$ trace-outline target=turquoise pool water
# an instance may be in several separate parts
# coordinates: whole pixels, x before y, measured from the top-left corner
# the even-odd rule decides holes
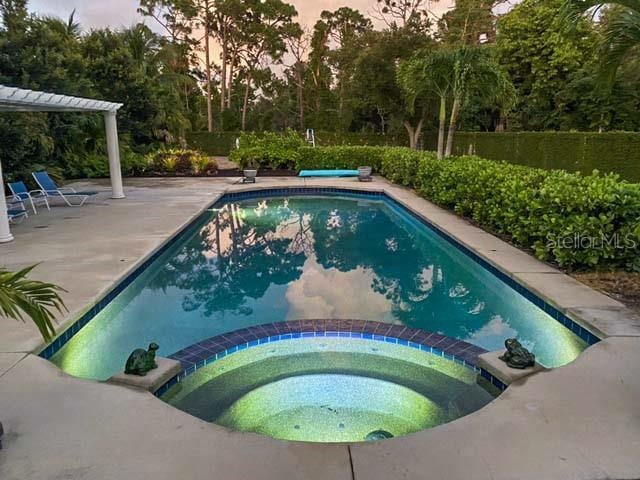
[[[168,356],[198,341],[245,327],[293,319],[320,318],[353,318],[399,323],[467,341],[489,350],[500,349],[507,337],[517,337],[548,367],[570,363],[586,346],[581,339],[478,264],[394,204],[383,199],[296,196],[252,199],[219,205],[198,221],[191,233],[173,245],[59,351],[52,360],[70,374],[102,380],[121,370],[130,351],[154,341],[160,345],[159,355]]]

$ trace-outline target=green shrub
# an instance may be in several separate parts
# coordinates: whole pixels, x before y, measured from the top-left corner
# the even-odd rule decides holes
[[[413,151],[405,148],[345,147],[308,148],[298,150],[297,169],[316,169],[355,168],[368,163],[392,182],[415,188],[420,195],[471,220],[488,230],[512,239],[513,243],[532,250],[540,259],[553,262],[568,269],[592,269],[602,267],[620,267],[640,271],[640,185],[627,183],[612,174],[602,175],[597,172],[587,176],[564,171],[533,168],[471,156],[455,157],[439,160],[434,153]]]
[[[230,160],[237,163],[242,168],[283,169],[289,169],[293,168],[295,164],[296,152],[307,144],[297,132],[289,130],[283,134],[271,132],[267,132],[259,134],[244,134],[240,137],[239,148],[231,152],[230,156]]]
[[[385,152],[385,148],[378,147],[358,146],[336,146],[334,147],[305,147],[298,150],[296,157],[296,162],[295,166],[296,170],[319,169],[356,169],[361,166],[371,166],[374,172],[379,172],[381,168],[383,155]]]
[[[106,154],[98,153],[90,153],[82,155],[74,155],[70,153],[66,157],[64,166],[62,170],[64,177],[69,179],[86,178],[106,178],[110,176],[108,158]],[[145,158],[126,147],[121,147],[121,171],[124,176],[134,176],[145,172],[147,165]],[[51,170],[52,166],[48,166],[46,170]]]
[[[422,158],[433,157],[435,160],[435,154],[431,152],[422,152],[407,148],[388,148],[383,151],[381,165],[381,173],[392,182],[407,186],[413,186],[415,182],[418,171],[418,167]]]
[[[494,160],[504,160],[510,163],[545,169],[562,169],[572,172],[578,172],[589,176],[594,169],[607,173],[618,173],[623,179],[633,182],[640,182],[640,133],[636,132],[505,132],[501,133],[483,132],[457,132],[454,144],[454,155],[464,155],[471,152],[481,157]],[[426,148],[435,149],[438,135],[428,131],[423,138]]]
[[[212,133],[206,132],[195,132],[187,134],[187,143],[189,148],[202,152],[210,156],[228,156],[235,147],[236,139],[241,136],[241,132],[218,132]]]
[[[640,270],[640,185],[623,182],[614,174],[600,175],[597,171],[588,176],[556,170],[536,169],[472,157],[462,157],[438,160],[429,155],[420,159],[415,185],[420,195],[471,219],[488,230],[510,237],[514,243],[532,249],[540,259],[554,262],[566,268],[593,268],[605,266],[622,267],[633,270]]]
[[[146,163],[146,170],[151,173],[187,176],[205,176],[215,174],[217,170],[217,165],[215,161],[197,151],[177,149],[170,149],[168,150],[160,150],[149,154],[145,157]]]
[[[316,146],[341,146],[348,145],[371,146],[408,146],[408,139],[406,135],[382,135],[369,133],[351,132],[333,132],[315,131]],[[228,156],[235,148],[236,139],[244,135],[240,132],[232,132],[194,132],[187,135],[187,143],[189,147],[203,152],[211,156]],[[258,137],[268,135],[268,133],[257,133],[253,135]],[[297,131],[296,133],[300,139],[304,139],[304,135]]]

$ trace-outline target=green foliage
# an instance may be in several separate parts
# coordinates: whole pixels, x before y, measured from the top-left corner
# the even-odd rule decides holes
[[[618,174],[627,181],[640,182],[640,133],[599,133],[553,132],[486,133],[458,132],[453,152],[454,156],[474,153],[485,158],[547,169],[562,169],[589,175],[595,169],[607,173],[612,172]],[[425,137],[425,148],[436,149],[436,136],[431,134]]]
[[[64,164],[60,172],[62,178],[108,178],[110,174],[109,170],[108,159],[106,153],[101,151],[82,154],[83,153],[68,152],[64,159]],[[121,169],[123,176],[134,176],[142,174],[147,170],[147,163],[143,155],[133,151],[125,145],[121,147],[120,152]],[[50,172],[52,167],[43,167]],[[37,170],[34,165],[32,169]]]
[[[258,134],[243,134],[240,138],[240,148],[232,151],[230,155],[230,160],[236,162],[242,168],[251,168],[284,169],[292,168],[295,163],[296,152],[307,144],[297,132],[289,130],[283,134],[272,132],[266,132]]]
[[[125,173],[138,173],[140,161],[131,152],[143,153],[161,144],[179,141],[191,127],[200,128],[199,109],[203,102],[202,92],[189,68],[179,61],[180,51],[142,24],[120,31],[106,29],[94,30],[84,34],[72,16],[68,22],[56,18],[28,15],[24,9],[15,8],[16,1],[0,2],[0,84],[120,102],[124,104],[119,112],[118,120]],[[66,176],[106,176],[104,125],[100,114],[50,113],[9,113],[0,117],[0,154],[8,177],[28,180],[35,164],[61,168]]]
[[[186,138],[188,147],[205,153],[211,156],[228,156],[235,147],[235,140],[240,137],[242,133],[238,131],[222,132],[215,132],[211,133],[206,131],[188,133]]]
[[[408,145],[406,135],[383,135],[370,133],[315,131],[316,146],[323,146],[358,145],[365,146],[404,146]],[[242,136],[242,132],[217,132],[211,133],[206,132],[193,132],[187,136],[187,143],[189,147],[203,152],[211,156],[229,156],[235,147],[235,141]],[[258,137],[264,135],[260,133],[252,134]],[[298,134],[302,140],[302,134]]]
[[[197,151],[182,149],[161,149],[161,150],[147,154],[145,158],[145,171],[154,174],[160,175],[193,176],[209,176],[217,173],[218,166],[216,161],[204,155]]]
[[[593,269],[603,267],[614,267],[640,271],[640,185],[622,181],[614,174],[601,175],[597,171],[585,176],[560,170],[546,170],[484,159],[472,156],[454,157],[438,160],[434,152],[419,152],[404,148],[352,147],[330,147],[326,148],[305,148],[298,151],[297,169],[354,168],[368,164],[392,181],[415,189],[420,195],[473,221],[487,230],[509,237],[515,244],[532,250],[540,259],[553,262],[568,269]]]
[[[55,285],[26,278],[36,265],[34,265],[13,273],[5,269],[0,269],[0,311],[4,316],[18,320],[24,320],[25,315],[31,319],[37,327],[45,341],[50,341],[56,333],[53,325],[54,315],[53,311],[63,312],[66,308],[60,294],[63,289]]]
[[[384,148],[367,146],[335,146],[333,147],[305,147],[298,150],[296,157],[296,170],[313,169],[356,169],[361,166],[368,166],[372,167],[374,172],[379,172],[382,164]]]
[[[417,173],[420,160],[428,156],[434,156],[433,152],[421,152],[413,149],[405,148],[395,148],[393,149],[385,149],[382,156],[381,168],[380,172],[391,181],[406,186],[413,186],[416,180]]]

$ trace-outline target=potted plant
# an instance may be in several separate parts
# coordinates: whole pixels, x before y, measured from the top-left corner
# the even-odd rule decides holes
[[[368,166],[360,166],[359,168],[358,166],[359,181],[365,182],[370,181],[372,181],[372,167]]]

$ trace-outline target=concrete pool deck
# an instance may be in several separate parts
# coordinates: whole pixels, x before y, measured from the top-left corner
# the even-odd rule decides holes
[[[410,191],[378,179],[367,185],[352,179],[328,179],[268,178],[253,186],[238,185],[238,179],[220,179],[132,179],[125,181],[126,200],[109,200],[107,182],[88,182],[105,192],[95,204],[80,208],[54,208],[13,227],[15,242],[0,246],[1,264],[11,270],[42,261],[32,277],[60,284],[68,291],[64,297],[70,312],[60,326],[60,331],[198,213],[226,191],[289,186],[331,186],[384,191],[429,220],[581,324],[607,339],[589,348],[571,365],[534,375],[513,384],[500,398],[478,412],[448,424],[407,437],[374,444],[338,445],[287,443],[249,434],[231,432],[178,411],[145,392],[120,386],[73,378],[31,353],[41,345],[37,330],[30,325],[2,318],[0,324],[0,419],[5,427],[4,450],[0,451],[0,479],[116,479],[200,479],[392,479],[396,478],[495,479],[640,478],[640,374],[640,320],[621,304],[585,286],[480,229],[416,196]]]

